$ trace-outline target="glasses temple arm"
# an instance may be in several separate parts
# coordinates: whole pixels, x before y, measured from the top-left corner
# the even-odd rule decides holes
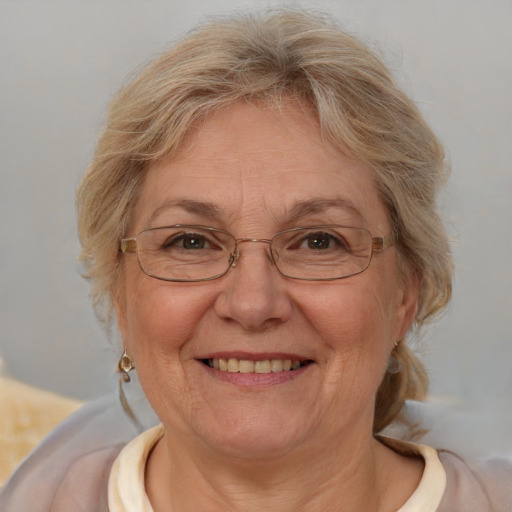
[[[135,238],[132,238],[128,239],[122,239],[120,242],[119,248],[119,252],[124,253],[133,253],[137,251],[137,242]]]
[[[383,251],[397,242],[398,238],[396,235],[389,235],[391,236],[379,237],[372,237],[373,247],[373,252],[379,252]]]

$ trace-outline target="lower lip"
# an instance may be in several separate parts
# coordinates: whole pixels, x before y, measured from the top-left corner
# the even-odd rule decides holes
[[[311,363],[296,370],[285,371],[265,373],[245,373],[222,371],[212,368],[200,362],[202,366],[208,373],[212,377],[218,380],[242,387],[253,388],[263,387],[268,387],[289,382],[303,375],[312,365]]]

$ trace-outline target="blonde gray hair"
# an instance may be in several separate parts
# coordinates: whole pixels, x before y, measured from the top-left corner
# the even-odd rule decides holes
[[[119,92],[110,104],[105,127],[101,133],[94,157],[78,189],[77,204],[84,276],[92,282],[91,294],[96,309],[108,323],[111,315],[112,298],[118,289],[120,261],[118,251],[119,240],[124,236],[149,163],[175,154],[192,125],[213,111],[241,101],[270,102],[277,107],[284,97],[308,104],[316,115],[324,137],[340,150],[367,164],[373,173],[378,192],[387,210],[392,228],[398,239],[397,249],[404,278],[420,277],[421,285],[418,308],[413,329],[418,329],[444,309],[451,296],[452,261],[446,234],[437,211],[436,198],[447,174],[443,148],[412,101],[403,93],[380,59],[363,44],[342,31],[327,18],[301,11],[274,11],[260,14],[240,15],[213,21],[198,27],[180,42],[154,60]],[[423,397],[427,381],[424,368],[405,343],[399,343],[391,355],[400,361],[402,369],[398,374],[386,374],[377,397],[374,431],[379,431],[399,416],[406,399]]]

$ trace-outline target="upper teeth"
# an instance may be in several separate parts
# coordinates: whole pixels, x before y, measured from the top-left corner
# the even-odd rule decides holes
[[[208,360],[208,365],[211,367],[221,371],[245,373],[265,373],[286,371],[295,370],[301,367],[302,363],[299,361],[293,361],[289,359],[282,360],[282,359],[251,360],[231,358],[215,358]]]

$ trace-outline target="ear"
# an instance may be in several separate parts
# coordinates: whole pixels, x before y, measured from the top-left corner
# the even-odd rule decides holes
[[[419,296],[421,285],[421,277],[415,273],[410,275],[404,276],[401,288],[401,293],[397,310],[395,332],[395,342],[403,339],[414,322],[418,308]]]

